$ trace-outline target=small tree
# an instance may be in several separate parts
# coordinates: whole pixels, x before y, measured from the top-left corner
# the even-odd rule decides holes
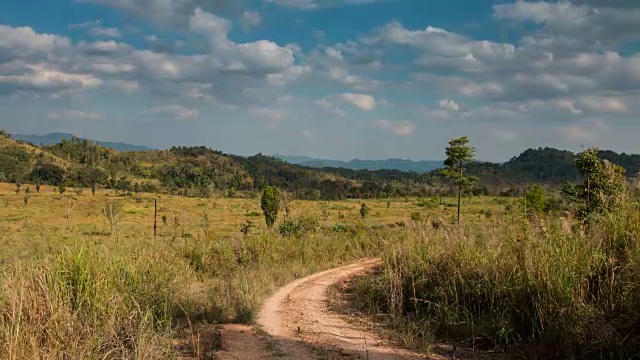
[[[121,214],[120,207],[117,202],[109,201],[103,209],[103,213],[108,224],[110,229],[110,235],[114,235],[120,223],[121,218]]]
[[[19,195],[21,187],[21,183],[19,182],[17,182],[16,185],[16,191],[15,189],[16,195]]]
[[[279,212],[280,206],[280,192],[277,187],[266,186],[263,191],[261,202],[261,208],[264,213],[266,223],[269,228],[273,227],[276,221]]]
[[[624,175],[624,168],[599,158],[597,148],[592,148],[584,151],[574,162],[578,170],[584,179],[584,184],[573,187],[566,186],[563,192],[569,199],[577,204],[574,210],[577,216],[585,222],[592,214],[598,214],[613,210],[620,203],[624,189],[625,180]]]
[[[543,188],[539,184],[535,184],[526,191],[525,195],[525,199],[526,207],[538,213],[541,213],[545,211],[547,202],[545,196],[545,192]]]
[[[64,194],[66,190],[65,186],[61,185],[58,186],[58,193],[59,191],[60,195],[63,195]]]
[[[361,218],[363,219],[368,215],[369,211],[369,209],[365,203],[362,203],[361,207],[359,213],[360,211]]]
[[[446,149],[446,155],[447,157],[444,164],[447,168],[442,170],[442,174],[452,180],[457,187],[458,191],[457,214],[457,221],[459,225],[460,223],[461,196],[463,189],[476,180],[474,177],[465,177],[463,173],[464,165],[474,160],[475,150],[473,147],[468,146],[469,140],[465,135],[464,137],[456,138],[449,141],[449,145]]]
[[[41,186],[39,182],[37,182],[35,188],[37,193],[39,193],[41,188]]]
[[[27,197],[26,195],[24,198],[24,206],[27,207],[29,199],[28,195]]]
[[[31,190],[29,186],[27,186],[25,190],[25,194],[28,195],[31,193]]]
[[[92,183],[91,189],[92,195],[95,195],[96,191],[96,184],[94,183]]]

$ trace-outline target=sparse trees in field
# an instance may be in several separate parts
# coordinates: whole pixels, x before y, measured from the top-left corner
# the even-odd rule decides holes
[[[28,195],[27,197],[26,195],[24,198],[24,206],[27,207],[29,199]]]
[[[41,188],[41,186],[39,182],[37,182],[35,188],[37,193],[39,193]]]
[[[16,185],[16,191],[15,189],[16,195],[19,195],[21,187],[21,183],[19,182],[17,182]]]
[[[66,187],[63,185],[59,185],[58,188],[58,193],[59,191],[60,195],[63,195],[66,191]]]
[[[362,203],[362,204],[359,211],[362,219],[366,218],[369,212],[369,210],[368,206],[364,203]]]
[[[27,186],[25,190],[25,194],[28,195],[31,193],[31,190],[29,186]]]
[[[456,138],[449,141],[449,145],[446,149],[446,154],[447,158],[443,164],[447,167],[441,172],[447,177],[452,180],[457,187],[458,196],[457,211],[457,222],[460,223],[460,219],[461,197],[463,189],[467,187],[476,180],[474,177],[464,176],[463,172],[465,164],[473,161],[475,154],[475,149],[469,146],[469,140],[465,135],[464,137]]]
[[[278,188],[270,186],[266,186],[263,191],[261,202],[261,208],[264,213],[266,223],[269,228],[273,227],[276,221],[280,208],[280,192]]]
[[[96,191],[96,184],[94,183],[92,183],[91,189],[92,195],[95,195]]]

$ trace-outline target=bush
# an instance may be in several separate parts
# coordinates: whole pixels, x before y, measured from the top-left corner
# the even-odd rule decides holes
[[[34,167],[29,176],[32,182],[37,182],[47,184],[55,186],[62,184],[64,178],[65,172],[62,168],[52,164],[42,164]]]
[[[287,237],[289,236],[293,237],[297,237],[316,232],[319,227],[319,222],[317,218],[313,217],[302,217],[294,219],[285,221],[279,227],[279,233],[283,236]]]

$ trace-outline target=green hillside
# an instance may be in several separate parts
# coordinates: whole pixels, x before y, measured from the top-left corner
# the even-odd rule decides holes
[[[371,171],[334,167],[314,168],[292,164],[263,154],[247,157],[231,155],[204,147],[174,147],[168,150],[122,152],[107,148],[95,142],[74,137],[55,144],[40,147],[11,139],[4,131],[0,141],[0,182],[28,182],[54,185],[108,188],[125,191],[148,192],[164,192],[189,196],[206,197],[216,194],[220,196],[251,196],[268,184],[280,187],[300,199],[326,199],[449,195],[453,189],[437,170],[426,173],[408,172],[387,169]],[[467,171],[478,177],[479,181],[467,194],[508,194],[534,183],[540,183],[559,188],[563,183],[580,181],[579,176],[573,164],[576,154],[568,151],[546,148],[528,149],[504,164],[477,162],[467,165]],[[634,176],[640,165],[640,155],[617,154],[611,151],[601,151],[600,156],[626,168],[627,176]]]

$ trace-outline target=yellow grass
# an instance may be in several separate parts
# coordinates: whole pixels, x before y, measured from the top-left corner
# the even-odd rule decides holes
[[[0,184],[0,359],[115,358],[153,359],[174,358],[179,354],[175,341],[192,343],[182,330],[189,318],[195,323],[236,320],[250,322],[261,301],[276,288],[298,277],[362,257],[375,256],[393,244],[400,244],[407,239],[401,230],[383,227],[379,230],[369,230],[361,225],[410,224],[411,213],[419,212],[423,218],[438,217],[450,222],[455,216],[454,199],[432,200],[432,205],[418,206],[424,199],[391,199],[387,208],[387,200],[366,200],[370,215],[363,221],[360,217],[361,200],[291,202],[289,217],[315,216],[322,225],[346,224],[355,226],[356,234],[325,230],[299,238],[283,238],[265,227],[259,199],[191,198],[158,194],[158,237],[153,238],[154,194],[121,195],[111,190],[100,190],[93,196],[90,189],[67,189],[64,195],[57,194],[52,186],[42,186],[38,194],[33,184],[22,184],[18,195],[15,184]],[[503,213],[502,198],[465,199],[463,214],[467,222],[486,221],[480,210],[491,210],[496,215]],[[121,217],[114,234],[103,212],[108,203],[119,203]],[[249,219],[256,227],[245,238],[239,229]],[[280,212],[279,223],[283,221],[284,211]],[[62,341],[69,337],[75,341]]]

